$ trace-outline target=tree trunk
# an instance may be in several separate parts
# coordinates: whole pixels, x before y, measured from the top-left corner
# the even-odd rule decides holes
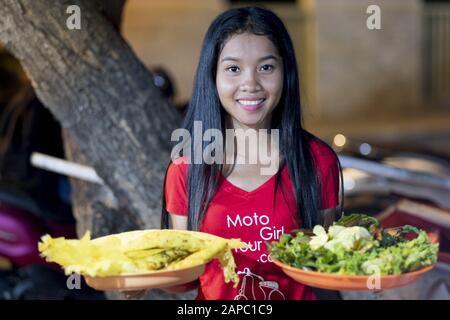
[[[178,114],[163,99],[157,88],[153,85],[151,75],[139,61],[114,27],[100,12],[101,7],[95,2],[82,0],[70,2],[81,7],[81,30],[69,30],[66,25],[68,3],[63,1],[1,0],[0,5],[0,41],[20,60],[32,82],[39,98],[53,113],[113,193],[117,201],[117,210],[113,220],[120,216],[119,220],[106,222],[113,229],[108,229],[108,233],[117,232],[129,229],[158,227],[164,171],[169,160],[170,144],[170,133],[179,123]]]
[[[72,209],[77,222],[77,233],[80,238],[89,229],[94,237],[117,232],[139,228],[132,222],[126,216],[118,207],[117,201],[112,192],[108,186],[91,183],[76,179],[71,178],[70,182],[72,189]],[[101,0],[98,1],[100,11],[116,30],[120,31],[122,16],[125,0]],[[65,154],[67,159],[76,163],[92,166],[91,162],[87,158],[80,149],[67,131],[63,129],[63,137]]]
[[[108,186],[91,183],[76,179],[71,178],[70,182],[72,190],[72,209],[77,222],[77,233],[80,238],[89,229],[93,236],[100,236],[112,233],[119,230],[135,229],[138,227],[125,218],[128,216],[120,212],[116,199]],[[120,31],[122,19],[122,14],[125,0],[111,0],[107,1],[98,1],[100,10],[108,21],[112,24],[117,31]],[[73,162],[90,166],[92,165],[80,149],[67,131],[63,129],[63,137],[65,154],[67,159]]]
[[[92,165],[105,183],[105,187],[72,180],[73,187],[74,212],[77,219],[79,235],[89,228],[94,237],[128,230],[159,227],[163,179],[166,167],[170,159],[170,134],[180,123],[181,119],[175,108],[171,108],[153,84],[151,75],[137,58],[118,32],[123,0],[114,0],[113,8],[108,4],[86,0],[61,1],[43,0],[0,0],[0,42],[19,59],[31,80],[39,98],[61,123],[64,133],[67,158],[77,162]],[[66,12],[68,5],[78,5],[81,10],[81,30],[69,30],[65,22],[70,15]],[[151,292],[150,298],[172,298],[178,296]]]

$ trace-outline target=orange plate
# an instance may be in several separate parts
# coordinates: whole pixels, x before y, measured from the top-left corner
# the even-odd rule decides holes
[[[273,258],[272,259],[274,264],[278,266],[289,276],[298,282],[313,287],[334,290],[344,290],[361,291],[382,290],[404,286],[415,281],[423,274],[431,270],[435,265],[428,266],[413,272],[406,273],[399,275],[384,275],[380,277],[379,287],[378,283],[374,276],[354,275],[344,275],[311,271],[307,271],[287,265]]]
[[[157,288],[161,288],[183,284],[196,280],[204,272],[205,264],[181,269],[156,271],[148,273],[138,274],[132,274],[116,276],[94,277],[85,276],[86,283],[92,288],[103,291],[127,291],[148,289]]]

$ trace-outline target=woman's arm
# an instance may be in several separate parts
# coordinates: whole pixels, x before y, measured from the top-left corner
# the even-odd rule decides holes
[[[172,225],[172,228],[178,230],[187,230],[187,216],[169,213]]]

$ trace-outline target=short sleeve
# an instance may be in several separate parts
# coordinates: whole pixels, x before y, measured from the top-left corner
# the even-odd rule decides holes
[[[339,170],[337,161],[336,156],[333,154],[328,156],[319,157],[319,164],[321,177],[322,191],[322,210],[337,207],[339,203]]]
[[[181,215],[187,215],[188,211],[188,207],[187,205],[188,201],[187,197],[186,180],[187,165],[181,161],[175,161],[171,162],[167,170],[165,184],[165,196],[166,210],[171,213]]]
[[[320,181],[322,188],[321,192],[322,194],[322,201],[321,210],[323,210],[337,207],[339,204],[339,181],[340,175],[337,156],[333,149],[324,142],[316,137],[313,137],[310,141],[310,146],[315,158],[316,167],[319,169]]]

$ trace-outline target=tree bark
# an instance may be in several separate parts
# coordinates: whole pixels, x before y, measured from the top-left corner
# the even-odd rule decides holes
[[[135,224],[123,219],[128,216],[119,210],[116,198],[108,186],[91,183],[76,179],[71,178],[70,182],[72,190],[72,210],[77,222],[77,233],[80,238],[89,229],[94,237],[95,237],[125,230],[136,228]],[[117,31],[120,31],[122,19],[122,11],[126,0],[112,0],[106,1],[98,1],[100,10],[108,21],[112,24]],[[63,136],[65,155],[67,159],[73,162],[90,166],[92,165],[88,158],[85,156],[67,130],[63,130]]]
[[[126,0],[97,0],[99,3],[101,10],[106,18],[110,21],[116,30],[119,31],[121,26],[123,9],[125,5]]]
[[[164,174],[170,155],[170,133],[181,121],[176,111],[168,105],[152,82],[152,77],[109,21],[100,13],[101,7],[95,2],[84,0],[71,1],[31,0],[0,0],[0,41],[20,60],[32,82],[39,98],[52,112],[79,148],[80,162],[90,162],[112,192],[116,201],[110,201],[111,207],[103,205],[109,196],[95,204],[95,211],[100,214],[98,221],[102,221],[107,228],[98,228],[94,235],[118,232],[133,229],[158,227]],[[81,8],[81,30],[68,30],[65,20],[70,16],[66,12],[67,7],[74,4]],[[108,195],[108,191],[103,190],[104,194]]]
[[[166,167],[170,159],[170,133],[182,122],[179,113],[166,102],[153,84],[151,75],[137,58],[118,32],[124,0],[116,0],[97,2],[86,0],[59,1],[45,0],[0,0],[0,42],[19,59],[27,73],[39,98],[61,123],[64,132],[66,157],[75,162],[92,165],[105,183],[104,187],[72,179],[74,210],[80,235],[89,229],[94,237],[128,230],[159,227],[163,180]],[[78,5],[81,10],[81,30],[68,30],[65,20],[70,16],[66,12],[68,5]],[[152,290],[146,296],[151,299],[193,298],[194,292],[178,295]],[[110,293],[107,297],[117,299],[120,295]]]

